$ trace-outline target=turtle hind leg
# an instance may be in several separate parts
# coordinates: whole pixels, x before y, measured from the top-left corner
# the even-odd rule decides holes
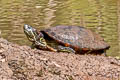
[[[75,50],[69,47],[65,47],[60,45],[60,47],[59,45],[57,51],[60,52],[64,52],[71,53],[75,53]]]
[[[107,52],[106,54],[106,50],[103,50],[101,55],[107,57],[108,57]]]

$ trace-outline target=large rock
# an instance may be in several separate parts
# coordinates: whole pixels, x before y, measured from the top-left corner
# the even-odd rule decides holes
[[[119,80],[120,78],[120,60],[110,57],[106,57],[97,55],[98,56],[92,55],[81,55],[77,54],[59,53],[51,52],[33,49],[27,46],[20,46],[16,44],[11,43],[6,40],[5,40],[2,38],[0,38],[0,80],[40,80]]]

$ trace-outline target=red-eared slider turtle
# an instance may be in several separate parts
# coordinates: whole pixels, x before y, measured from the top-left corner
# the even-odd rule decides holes
[[[38,31],[32,27],[28,25],[24,25],[24,31],[28,39],[33,42],[32,48],[33,47],[35,47],[41,49],[53,51],[64,52],[82,53],[94,52],[95,53],[103,53],[107,48],[108,50],[110,46],[105,42],[104,43],[104,39],[99,36],[99,35],[95,33],[90,30],[83,27],[77,26],[58,26],[43,30],[39,31]]]

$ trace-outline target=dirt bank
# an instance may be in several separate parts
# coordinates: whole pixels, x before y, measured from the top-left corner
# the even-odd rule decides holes
[[[115,59],[110,57],[97,56],[91,55],[79,55],[64,53],[58,53],[45,51],[33,49],[27,46],[20,46],[16,44],[11,43],[6,40],[2,38],[0,38],[0,80],[40,80],[118,80],[118,79],[120,80],[120,60]]]

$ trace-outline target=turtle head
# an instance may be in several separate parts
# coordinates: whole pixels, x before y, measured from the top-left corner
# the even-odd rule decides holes
[[[25,33],[29,41],[30,40],[32,42],[36,41],[36,37],[38,34],[36,29],[26,24],[25,24],[23,28],[24,29],[24,33]]]
[[[33,41],[35,45],[41,47],[42,48],[47,46],[46,42],[42,33],[37,31],[36,29],[26,24],[25,24],[23,28],[24,29],[24,33],[25,33],[29,41],[30,40],[32,43]]]

